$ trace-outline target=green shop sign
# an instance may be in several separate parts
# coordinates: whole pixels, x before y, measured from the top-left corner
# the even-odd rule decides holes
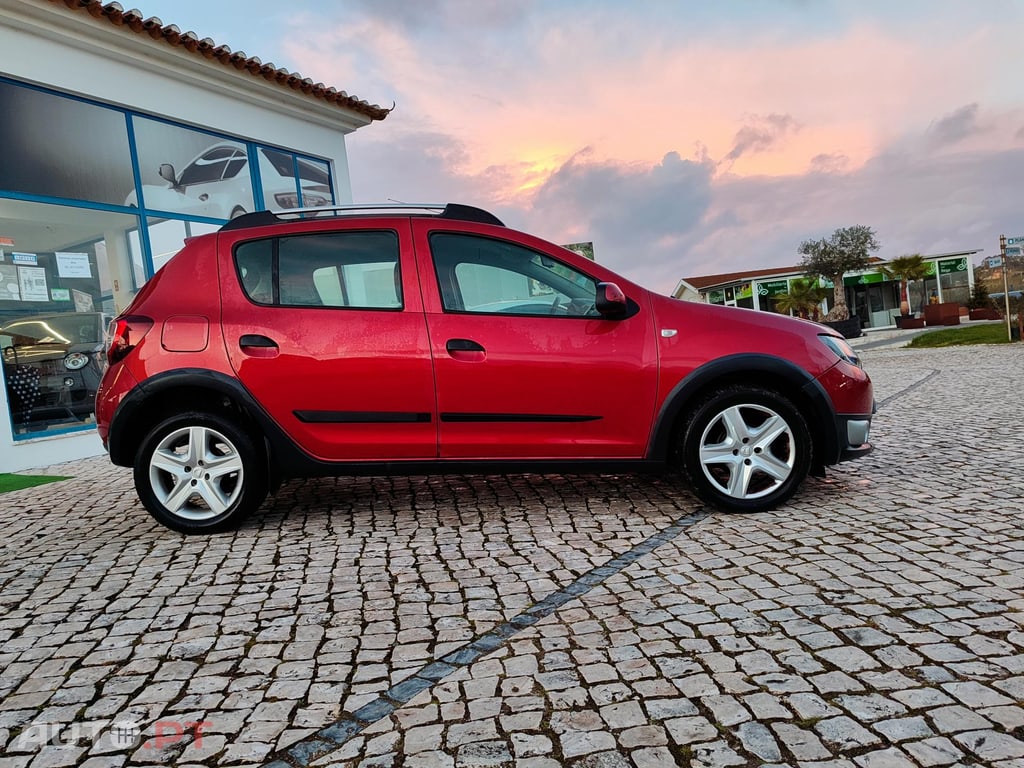
[[[968,269],[967,258],[964,257],[960,259],[944,260],[938,262],[939,271],[940,275],[951,274],[959,272],[964,272]]]
[[[707,295],[709,303],[716,304],[725,304],[725,291],[720,289],[718,290],[710,290]]]
[[[752,291],[752,283],[745,283],[736,288],[736,299],[742,299],[751,298],[753,294]]]
[[[766,281],[758,283],[757,291],[759,296],[764,297],[774,297],[788,292],[788,281],[784,279],[778,280]]]
[[[883,273],[879,272],[873,272],[860,275],[845,276],[843,281],[845,286],[851,286],[881,283],[886,279]]]

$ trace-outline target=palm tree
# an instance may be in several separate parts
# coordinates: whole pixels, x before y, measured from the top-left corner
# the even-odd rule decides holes
[[[909,282],[923,280],[930,273],[930,266],[921,254],[910,254],[893,259],[886,264],[880,266],[880,270],[890,279],[900,279],[900,313],[905,316],[913,314],[910,310],[909,293]]]
[[[776,308],[779,312],[787,313],[796,312],[799,317],[806,319],[816,314],[821,302],[828,294],[828,289],[819,286],[815,279],[798,279],[790,280],[789,291],[775,296]]]

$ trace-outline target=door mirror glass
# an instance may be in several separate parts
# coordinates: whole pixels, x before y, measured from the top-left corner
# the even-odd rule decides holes
[[[159,176],[173,185],[177,185],[175,170],[172,164],[164,163],[159,166]]]

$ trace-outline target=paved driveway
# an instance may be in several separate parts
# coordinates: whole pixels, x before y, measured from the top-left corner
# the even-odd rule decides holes
[[[50,468],[74,479],[0,496],[0,766],[249,765],[613,767],[622,766],[865,766],[1024,765],[1024,397],[1024,346],[939,350],[867,349],[864,354],[880,400],[872,455],[810,482],[790,505],[774,513],[734,516],[706,512],[689,492],[665,480],[608,476],[541,476],[318,480],[287,484],[242,531],[209,538],[185,538],[156,526],[136,502],[129,472],[98,459]]]

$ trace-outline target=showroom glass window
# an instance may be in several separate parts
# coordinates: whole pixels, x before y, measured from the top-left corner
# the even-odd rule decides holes
[[[92,428],[95,390],[101,371],[108,319],[125,309],[144,282],[180,249],[188,237],[215,231],[228,219],[257,210],[331,205],[335,200],[329,163],[288,149],[271,147],[0,78],[0,146],[4,147],[0,169],[0,358],[7,414],[16,440]]]

